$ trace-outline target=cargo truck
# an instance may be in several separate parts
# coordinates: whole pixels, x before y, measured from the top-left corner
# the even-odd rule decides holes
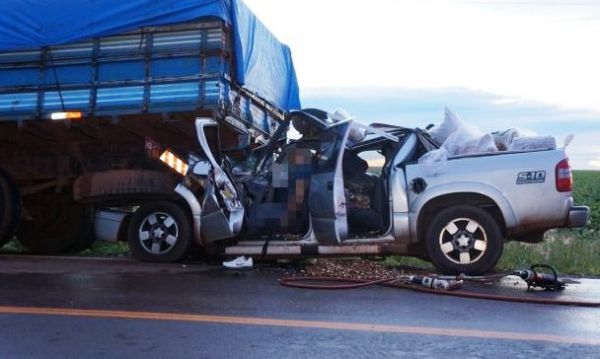
[[[178,201],[182,199],[173,191],[180,177],[159,159],[180,163],[182,172],[188,154],[198,146],[194,120],[199,117],[214,119],[219,126],[218,139],[222,150],[233,158],[244,159],[251,147],[267,142],[288,110],[300,107],[297,82],[289,48],[278,41],[240,0],[197,0],[189,1],[153,0],[115,1],[68,0],[34,1],[7,0],[0,15],[0,202],[0,246],[15,236],[33,253],[76,252],[88,247],[94,239],[92,231],[95,209],[113,206],[134,208],[144,201]]]

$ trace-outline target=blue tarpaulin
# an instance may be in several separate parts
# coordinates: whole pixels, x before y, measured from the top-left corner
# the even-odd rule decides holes
[[[233,41],[236,71],[234,77],[236,82],[282,109],[287,110],[300,108],[299,92],[290,49],[279,41],[256,17],[241,0],[43,0],[2,0],[0,15],[0,52],[64,44],[85,39],[131,31],[144,27],[170,24],[193,21],[202,18],[218,18],[231,25],[233,32]]]

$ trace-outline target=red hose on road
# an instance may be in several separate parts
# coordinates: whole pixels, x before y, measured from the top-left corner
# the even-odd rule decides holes
[[[376,280],[370,280],[352,279],[336,277],[286,277],[279,279],[279,283],[283,286],[306,289],[352,289],[364,287],[372,285],[381,285],[391,287],[406,289],[433,294],[476,299],[493,300],[522,303],[536,304],[589,307],[600,307],[600,302],[596,302],[539,298],[533,298],[510,296],[472,292],[461,290],[454,290],[452,291],[432,289],[403,283],[399,282],[397,278],[387,278]],[[345,282],[351,284],[308,284],[305,282]]]

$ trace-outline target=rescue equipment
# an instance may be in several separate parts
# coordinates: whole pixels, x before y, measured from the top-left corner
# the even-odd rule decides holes
[[[538,287],[547,290],[565,290],[565,283],[559,279],[555,268],[549,265],[540,264],[536,264],[525,270],[521,269],[516,271],[515,274],[524,280],[527,284],[529,289]],[[541,269],[548,269],[551,273],[545,273],[538,270]]]
[[[377,279],[366,279],[331,277],[292,276],[279,279],[279,283],[284,286],[307,289],[352,289],[375,285],[381,285],[436,294],[470,298],[538,304],[547,304],[592,307],[600,307],[600,302],[554,299],[539,297],[521,297],[486,293],[478,291],[461,290],[467,281],[475,286],[495,282],[509,276],[516,276],[526,282],[528,291],[536,292],[535,288],[539,288],[545,291],[557,291],[565,289],[566,282],[560,279],[555,268],[545,264],[535,264],[526,269],[519,269],[515,271],[484,276],[468,276],[463,274],[455,276],[448,276],[432,274],[424,275],[410,275],[404,274],[393,277]]]

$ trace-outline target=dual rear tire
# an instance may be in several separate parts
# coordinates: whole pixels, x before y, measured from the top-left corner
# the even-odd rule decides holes
[[[74,202],[70,193],[43,193],[24,197],[23,202],[27,214],[19,227],[17,235],[19,240],[31,253],[44,254],[77,253],[91,246],[95,240],[93,232],[94,218],[94,209],[90,206]]]
[[[69,194],[44,193],[28,196],[22,199],[17,186],[6,172],[0,169],[0,248],[16,236],[23,245],[32,253],[49,254],[72,252],[78,252],[90,246],[95,241],[92,233],[94,212],[92,207],[82,205],[74,202]],[[22,220],[22,207],[25,207],[26,218]]]

